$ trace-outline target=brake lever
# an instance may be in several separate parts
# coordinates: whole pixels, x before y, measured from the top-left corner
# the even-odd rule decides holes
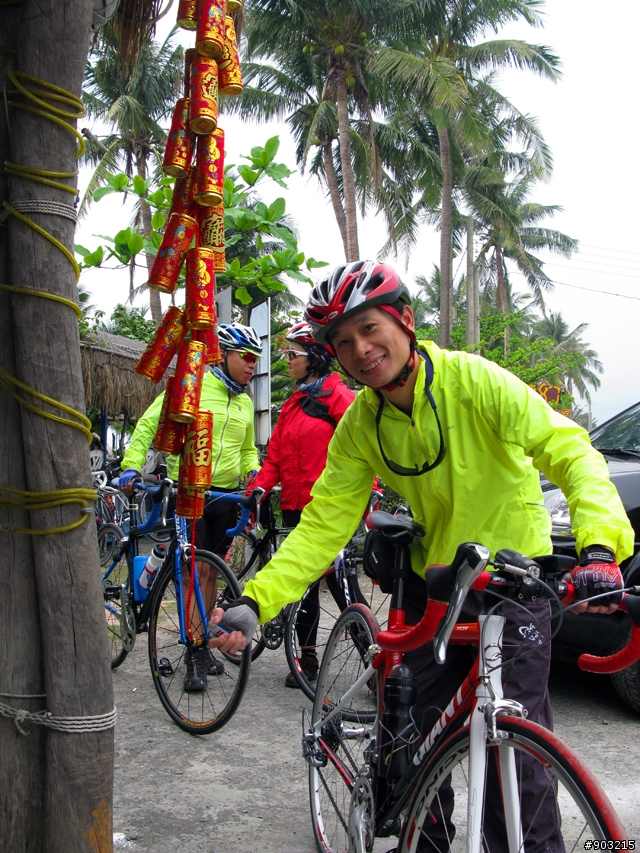
[[[173,482],[170,478],[164,478],[162,482],[163,492],[161,519],[161,523],[163,527],[166,527],[167,516],[169,499]]]
[[[474,582],[486,567],[490,559],[490,552],[486,547],[476,543],[467,543],[458,549],[464,548],[461,554],[463,560],[457,572],[453,590],[446,615],[436,633],[434,640],[434,655],[436,663],[441,664],[445,662],[448,642],[460,614],[463,605],[469,591]]]

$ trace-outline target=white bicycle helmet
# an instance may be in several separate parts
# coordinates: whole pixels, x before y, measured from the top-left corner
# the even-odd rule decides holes
[[[252,353],[258,356],[262,356],[262,343],[258,334],[252,327],[243,325],[237,322],[230,324],[221,323],[218,327],[218,336],[221,349],[228,351],[235,351]]]

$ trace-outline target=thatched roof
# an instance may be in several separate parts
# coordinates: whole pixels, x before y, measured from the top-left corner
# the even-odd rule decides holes
[[[145,343],[104,332],[98,332],[94,337],[81,341],[81,357],[84,386],[87,406],[104,407],[110,415],[117,415],[126,409],[133,420],[140,417],[153,400],[165,389],[167,375],[173,375],[173,364],[158,385],[134,372],[134,368],[146,347]]]

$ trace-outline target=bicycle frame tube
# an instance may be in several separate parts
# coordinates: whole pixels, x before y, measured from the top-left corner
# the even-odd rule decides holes
[[[185,603],[183,599],[182,576],[182,558],[184,546],[188,544],[186,522],[183,518],[176,516],[176,527],[177,545],[174,553],[176,597],[178,612],[181,642],[186,645],[189,641],[185,612]],[[206,611],[200,587],[198,573],[196,568],[194,579],[194,592],[200,617],[205,627],[204,641],[209,638],[207,622],[205,617]]]

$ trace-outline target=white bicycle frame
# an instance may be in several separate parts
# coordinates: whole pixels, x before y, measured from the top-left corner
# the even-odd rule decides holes
[[[502,682],[502,638],[505,620],[502,615],[479,616],[481,642],[478,657],[478,673],[480,681],[476,689],[475,700],[470,713],[470,735],[466,853],[481,853],[482,846],[481,829],[486,789],[486,744],[498,740],[496,717],[500,712],[525,718],[526,712],[521,704],[503,697]],[[509,853],[523,853],[523,837],[514,750],[498,744],[499,760]],[[364,687],[376,671],[371,664],[326,715],[315,723],[311,740],[319,738],[323,727]],[[414,763],[419,763],[449,723],[461,699],[456,694],[413,757]],[[364,729],[348,729],[347,738],[357,738],[363,736]],[[356,849],[349,853],[365,853],[364,848],[360,851],[356,836]]]

